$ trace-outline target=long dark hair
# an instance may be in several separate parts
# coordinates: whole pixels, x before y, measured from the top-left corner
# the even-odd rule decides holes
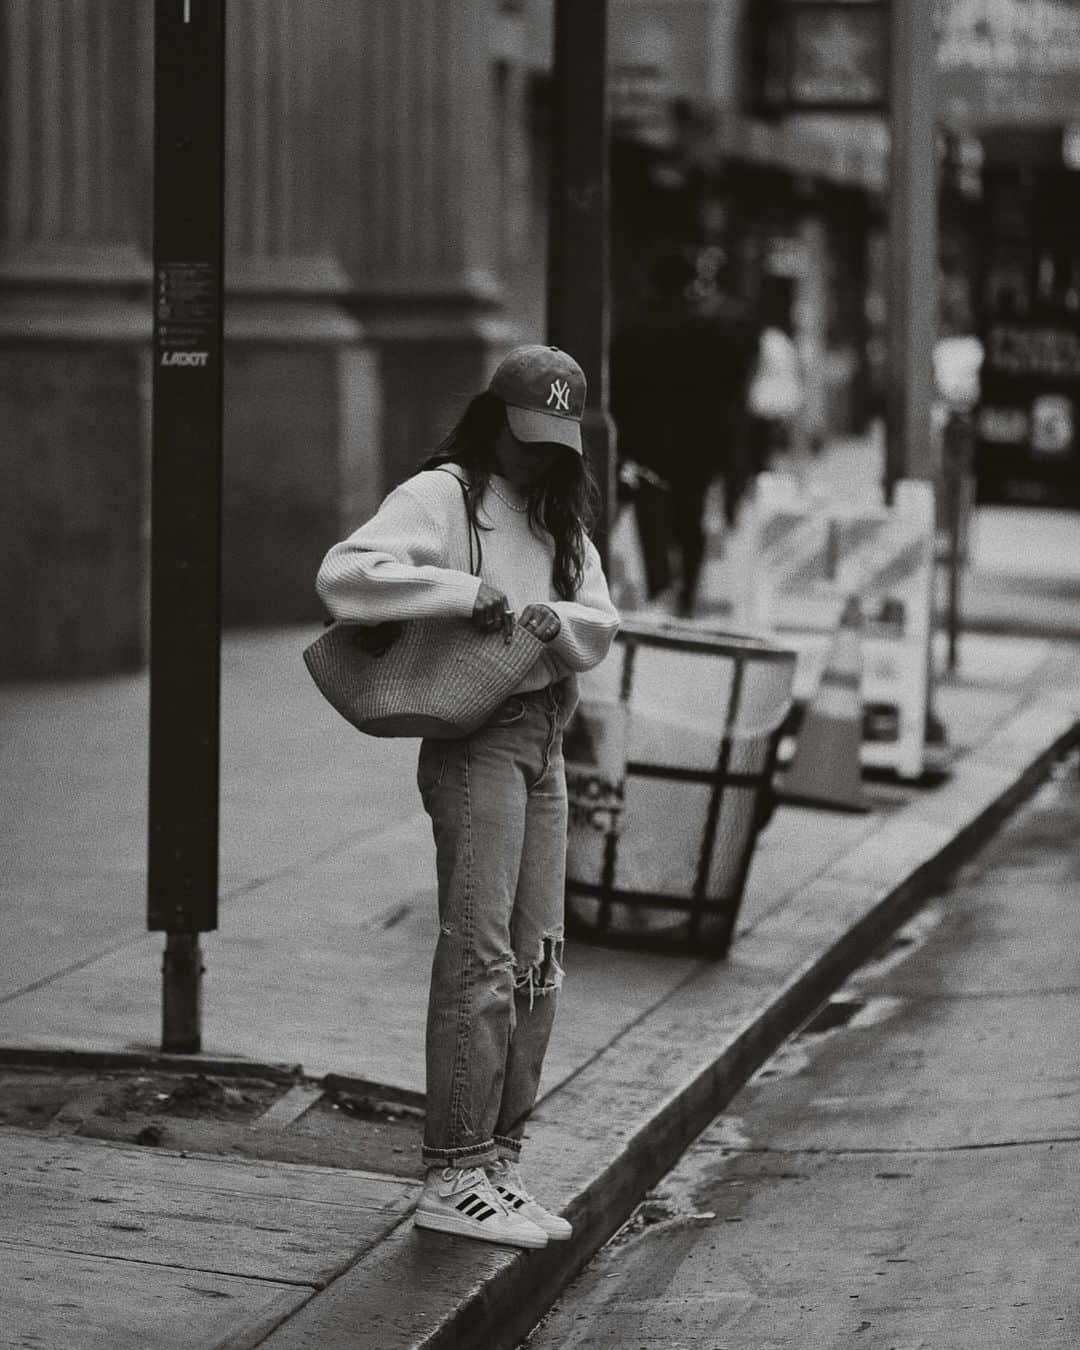
[[[528,501],[528,521],[534,532],[547,531],[554,540],[553,585],[559,598],[574,599],[584,579],[587,531],[595,520],[598,500],[597,486],[585,458],[568,449],[539,483],[530,490]],[[420,471],[435,469],[452,462],[461,466],[468,474],[467,508],[469,517],[479,530],[493,528],[478,521],[477,511],[495,467],[494,448],[497,435],[506,422],[505,404],[488,390],[473,396],[455,427],[418,467]]]

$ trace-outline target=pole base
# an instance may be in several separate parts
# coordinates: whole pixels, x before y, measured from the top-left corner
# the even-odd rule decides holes
[[[192,1054],[201,1052],[201,1003],[202,979],[205,969],[202,964],[198,933],[167,933],[162,966],[163,976],[162,1051],[166,1053]]]

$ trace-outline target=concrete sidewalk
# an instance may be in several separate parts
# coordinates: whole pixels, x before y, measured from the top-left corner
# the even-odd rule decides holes
[[[411,1092],[423,1092],[423,1026],[430,954],[434,944],[434,848],[413,780],[416,742],[371,740],[352,733],[319,698],[299,659],[305,629],[227,638],[223,698],[221,919],[219,931],[205,936],[205,1055],[302,1064],[308,1074],[345,1073]],[[144,932],[146,679],[140,677],[81,685],[37,685],[0,687],[0,717],[10,731],[0,752],[5,797],[3,958],[0,964],[0,1046],[152,1052],[159,1037],[161,935]],[[579,945],[571,953],[560,1030],[549,1059],[544,1089],[551,1091],[683,982],[693,961]],[[899,784],[870,785],[874,813],[867,817],[785,808],[758,841],[737,932],[744,936],[920,795]],[[960,762],[1068,664],[1065,647],[971,636],[966,643],[961,677],[942,686],[938,702]]]
[[[203,1155],[0,1129],[0,1158],[8,1175],[0,1232],[0,1260],[20,1294],[19,1326],[57,1346],[174,1346],[510,1346],[757,1064],[969,852],[1075,737],[1080,709],[1080,652],[1068,645],[968,636],[958,676],[940,687],[938,703],[958,759],[944,787],[869,784],[873,812],[854,817],[782,807],[759,841],[731,957],[722,964],[571,944],[565,994],[527,1154],[545,1195],[576,1222],[575,1241],[526,1256],[416,1233],[407,1220],[416,1179],[376,1174],[359,1154],[346,1169]],[[411,778],[416,745],[353,737],[319,699],[299,662],[302,630],[230,636],[225,646],[221,929],[206,939],[205,1056],[299,1063],[309,1076],[337,1072],[412,1092],[422,1091],[422,1029],[433,928],[433,851]],[[0,942],[0,1047],[144,1053],[157,1045],[161,938],[143,933],[145,679],[0,688],[5,901]],[[197,1316],[182,1311],[198,1286]]]

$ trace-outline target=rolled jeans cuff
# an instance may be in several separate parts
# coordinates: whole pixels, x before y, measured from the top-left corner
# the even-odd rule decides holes
[[[422,1146],[422,1160],[425,1166],[462,1168],[478,1166],[486,1166],[495,1162],[499,1155],[495,1140],[489,1140],[460,1148],[438,1149]]]
[[[500,1157],[515,1162],[519,1160],[522,1150],[522,1140],[496,1134],[493,1139]]]

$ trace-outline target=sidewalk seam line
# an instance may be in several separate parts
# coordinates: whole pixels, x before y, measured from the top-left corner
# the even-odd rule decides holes
[[[41,989],[56,980],[62,979],[101,960],[114,955],[147,937],[148,933],[140,928],[134,934],[113,946],[104,949],[88,957],[78,960],[11,993],[0,996],[0,1006]]]
[[[326,1286],[315,1282],[252,1274],[207,1267],[181,1265],[112,1253],[63,1247],[21,1239],[16,1243],[0,1236],[0,1245],[11,1248],[24,1248],[78,1257],[87,1257],[194,1274],[215,1275],[277,1287],[307,1289],[317,1293]]]

